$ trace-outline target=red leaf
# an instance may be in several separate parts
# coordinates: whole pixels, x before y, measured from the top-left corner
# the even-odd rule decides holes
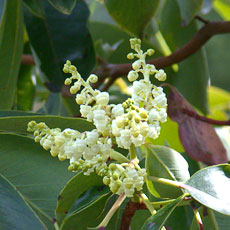
[[[168,85],[171,89],[171,92],[168,97],[168,114],[170,118],[178,123],[179,127],[179,136],[182,144],[188,155],[193,159],[197,161],[200,161],[208,165],[218,164],[227,162],[227,156],[226,151],[221,141],[217,135],[213,126],[203,121],[198,120],[194,117],[198,114],[197,113],[181,94],[177,91],[175,87]],[[184,112],[185,110],[189,111],[191,115],[189,115]],[[195,116],[191,116],[192,112]]]

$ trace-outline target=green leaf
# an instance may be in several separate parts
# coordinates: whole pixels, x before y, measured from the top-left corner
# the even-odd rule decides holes
[[[110,14],[113,18],[121,27],[135,35],[142,38],[144,30],[146,26],[154,15],[158,7],[159,1],[160,0],[125,0],[127,1],[119,0],[105,0],[104,2],[107,9]]]
[[[63,223],[62,222],[64,218],[71,208],[76,200],[80,197],[79,196],[89,189],[92,186],[99,186],[103,185],[102,178],[98,176],[95,174],[91,174],[90,176],[86,176],[81,172],[80,172],[70,180],[62,190],[59,196],[55,213],[56,213],[56,218],[59,223]]]
[[[167,220],[165,226],[166,224],[167,228],[174,230],[188,230],[192,223],[194,214],[192,209],[191,206],[185,205],[187,206],[182,206],[176,207],[172,214],[170,216]]]
[[[0,26],[0,93],[1,97],[0,104],[0,109],[11,109],[13,105],[15,94],[17,79],[18,74],[21,61],[21,56],[23,48],[23,23],[22,4],[21,0],[12,0],[10,1],[6,1],[4,9],[4,14],[3,14]]]
[[[52,220],[54,216],[54,212],[59,192],[66,182],[73,174],[67,170],[68,162],[61,162],[56,159],[53,159],[48,152],[44,150],[30,138],[23,136],[8,134],[0,134],[0,175],[5,178],[14,187],[15,193],[21,196],[25,203],[24,205],[21,205],[21,201],[17,204],[23,208],[28,205],[32,208],[40,220],[48,229],[52,229]],[[14,209],[18,217],[24,213],[19,209]],[[28,225],[26,229],[31,229],[32,225]],[[5,208],[10,207],[10,203],[5,205]],[[0,203],[4,202],[4,200],[0,199]],[[8,217],[3,217],[7,220]],[[35,228],[38,229],[45,229],[43,228]],[[3,218],[2,214],[0,218]],[[2,224],[0,228],[1,230]]]
[[[190,185],[185,187],[194,199],[195,199],[202,204],[216,211],[226,215],[230,215],[230,198],[229,194],[230,188],[230,164],[222,164],[220,165],[208,167],[197,172],[186,182],[186,185]]]
[[[52,6],[56,8],[59,11],[64,14],[68,14],[67,15],[72,13],[72,11],[74,8],[77,2],[77,0],[48,0]]]
[[[131,50],[129,41],[132,36],[126,32],[117,27],[117,26],[102,22],[97,22],[94,21],[90,22],[89,27],[91,33],[94,41],[96,50],[98,51],[98,47],[102,48],[98,46],[105,46],[110,48],[112,52],[108,52],[110,54],[105,57],[99,52],[98,54],[103,57],[107,61],[110,63],[127,63],[131,61],[127,59],[127,55]],[[154,57],[157,57],[162,55],[153,45],[148,42],[144,41],[142,43],[142,49],[145,50],[149,48],[151,48],[155,49]]]
[[[105,207],[107,201],[110,195],[111,194],[107,194],[102,196],[89,206],[76,212],[69,216],[65,218],[61,226],[61,229],[63,230],[76,229],[76,225],[78,230],[86,230],[88,226],[89,227],[94,227],[96,226],[101,222],[104,217],[106,213],[103,213],[103,215],[101,215]]]
[[[225,215],[223,215],[212,210],[202,206],[198,210],[201,216],[203,224],[204,229],[210,230],[208,229],[215,230],[228,230],[230,225],[230,217]],[[190,228],[190,230],[199,230],[199,227],[195,218],[194,218]]]
[[[1,24],[2,17],[4,13],[5,5],[6,0],[2,0],[1,2],[0,0],[0,22]]]
[[[131,229],[137,230],[141,229],[141,228],[145,222],[151,215],[149,211],[150,210],[137,210],[132,218],[130,226],[131,226]]]
[[[214,3],[214,7],[216,11],[220,14],[222,18],[226,20],[230,20],[230,1],[228,0],[215,0]]]
[[[184,198],[187,195],[183,194],[175,200],[173,201],[169,204],[160,209],[157,213],[147,219],[142,228],[142,230],[161,230],[162,227],[165,223],[171,214],[174,210]]]
[[[180,154],[174,150],[168,147],[160,146],[146,145],[147,154],[146,159],[146,168],[148,176],[153,176],[178,181],[185,181],[189,178],[188,165],[184,158]],[[153,183],[149,181],[148,184],[151,192],[152,189],[153,196],[159,194],[158,197],[170,198],[175,198],[182,194],[182,191],[178,188],[170,187],[170,190],[167,185],[161,184],[155,182]],[[155,193],[154,190],[156,190],[157,193]]]
[[[25,8],[25,21],[28,34],[31,44],[36,55],[36,62],[41,72],[41,76],[49,80],[47,86],[52,92],[56,92],[60,91],[64,78],[68,76],[62,72],[64,63],[69,59],[77,67],[82,76],[87,76],[91,71],[95,64],[95,54],[91,38],[87,26],[87,22],[89,15],[89,10],[83,0],[79,0],[73,10],[72,15],[63,15],[51,6],[47,1],[43,1],[43,5],[45,13],[45,17],[43,18],[37,17]]]
[[[178,131],[178,125],[177,123],[173,121],[168,117],[167,120],[167,122],[161,124],[161,131],[160,136],[156,139],[151,139],[151,143],[155,145],[165,145],[165,142],[171,148],[179,152],[184,152],[184,149],[182,145],[181,144]]]
[[[208,14],[212,9],[213,1],[215,0],[203,0],[203,4],[201,10],[202,13],[204,14]]]
[[[0,109],[0,118],[3,117],[7,117],[11,116],[9,117],[18,116],[38,116],[38,115],[42,116],[43,114],[34,113],[30,112],[14,110],[3,110],[1,111]]]
[[[27,116],[7,117],[0,117],[0,131],[14,132],[19,133],[27,133],[27,123],[33,120],[37,122],[44,122],[51,128],[57,128],[57,127],[62,129],[69,128],[75,129],[81,132],[91,130],[94,128],[93,124],[83,119],[79,118],[68,118],[56,116],[41,116],[34,115],[36,116]]]
[[[207,89],[208,85],[209,73],[207,63],[207,59],[206,54],[204,49],[201,49],[191,56],[185,59],[183,62],[179,63],[179,72],[174,72],[168,73],[169,82],[175,86],[191,104],[197,108],[204,113],[208,113],[207,94]],[[176,4],[175,1],[167,0],[165,5],[162,11],[160,21],[160,29],[166,41],[172,52],[174,52],[183,46],[190,41],[199,28],[197,22],[194,20],[190,25],[186,27],[182,27],[180,21],[179,13],[179,9]]]
[[[25,6],[28,7],[28,8],[32,13],[38,17],[44,18],[45,17],[45,13],[44,12],[43,7],[40,0],[23,0]]]
[[[230,56],[230,52],[226,52],[226,50],[230,50],[229,35],[230,34],[224,34],[220,36],[215,36],[206,44],[207,56],[210,72],[210,76],[212,85],[219,87],[226,90],[226,91],[230,92],[230,79],[228,74],[227,67],[229,63]],[[222,21],[223,19],[222,14],[220,17],[220,13],[218,10],[217,12],[213,10],[207,15],[207,19],[211,21]],[[229,18],[225,20],[230,20],[230,3],[226,3],[227,6],[222,8],[229,12],[225,12],[227,13],[225,14],[229,16]],[[221,62],[220,62],[218,57],[221,57]],[[218,2],[220,1],[214,1],[214,3]]]
[[[52,115],[67,116],[68,116],[68,113],[64,105],[61,93],[54,93],[52,91],[46,100],[45,105],[36,112],[41,113],[43,113]],[[75,104],[77,107],[76,103]]]
[[[189,24],[191,21],[199,11],[201,9],[203,2],[203,0],[177,0],[178,4],[180,8],[180,13],[182,21],[182,24],[185,25]]]
[[[26,230],[30,230],[32,225],[34,230],[40,230],[45,228],[43,224],[41,223],[32,210],[25,202],[21,196],[21,195],[17,190],[15,186],[9,182],[6,178],[1,175],[0,176],[0,211],[1,215],[0,216],[0,220],[1,224],[0,229],[9,230],[13,230],[11,229],[17,230],[21,229]]]
[[[18,110],[30,111],[32,110],[35,94],[35,88],[31,78],[32,74],[33,66],[22,64],[21,65],[18,77],[17,86],[17,95],[16,99],[15,106],[17,109]],[[28,43],[27,41],[24,45],[23,53],[26,54],[31,54],[29,41]]]

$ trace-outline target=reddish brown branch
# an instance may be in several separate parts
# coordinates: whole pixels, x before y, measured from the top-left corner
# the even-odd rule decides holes
[[[21,60],[22,64],[29,65],[35,65],[35,63],[34,59],[32,55],[24,54],[23,53],[22,58]]]
[[[187,114],[188,116],[193,117],[198,120],[211,124],[218,125],[230,125],[230,120],[226,121],[215,120],[213,119],[202,116],[201,116],[193,111],[187,110],[188,109],[183,109],[183,113]]]
[[[143,209],[147,209],[146,208],[145,204],[141,203],[137,203],[135,202],[129,201],[126,206],[125,210],[123,214],[121,224],[121,228],[119,229],[123,230],[127,230],[131,229],[129,228],[130,226],[131,220],[137,210]]]
[[[194,36],[189,42],[170,55],[168,56],[152,59],[149,62],[150,64],[154,64],[158,69],[166,67],[176,63],[178,63],[184,60],[193,54],[198,50],[213,36],[219,34],[223,34],[230,33],[230,21],[210,22],[205,20],[205,24]],[[131,64],[108,64],[104,63],[101,67],[96,69],[94,73],[98,75],[101,82],[108,77],[112,79],[112,83],[117,78],[124,75],[127,75],[131,68]],[[32,65],[35,63],[33,57],[30,55],[22,55],[22,63]],[[110,80],[107,86],[103,88],[106,89],[110,86],[111,82]],[[199,21],[202,18],[198,17]]]
[[[213,36],[219,34],[223,34],[230,33],[230,21],[226,21],[214,22],[205,21],[205,25],[199,30],[189,42],[170,55],[168,56],[152,59],[149,62],[150,64],[154,64],[158,69],[166,67],[176,63],[178,63],[184,60],[193,54],[197,51]],[[121,76],[125,75],[129,74],[128,73],[131,69],[131,64],[106,64],[108,65],[102,67],[95,70],[95,73],[99,75],[101,79],[105,79],[107,77],[109,77],[115,79]]]

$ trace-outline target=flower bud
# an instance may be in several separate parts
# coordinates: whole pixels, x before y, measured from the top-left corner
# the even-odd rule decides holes
[[[80,105],[85,103],[86,99],[85,95],[79,94],[76,96],[76,100],[77,104],[79,104]]]
[[[134,59],[134,54],[133,53],[129,53],[127,56],[127,59],[131,59],[129,60]]]
[[[165,81],[166,79],[166,72],[165,74],[164,70],[160,69],[156,75],[155,73],[155,78],[159,80],[160,81]]]
[[[109,169],[113,171],[114,171],[118,168],[117,167],[115,163],[111,163],[109,166]]]
[[[147,55],[150,56],[152,56],[153,55],[155,51],[152,49],[148,49],[147,51]]]
[[[142,61],[138,60],[136,61],[132,64],[132,68],[135,70],[137,70],[141,68],[141,62]]]
[[[72,82],[73,81],[69,78],[66,78],[64,84],[66,85],[70,85]]]
[[[71,94],[75,94],[80,90],[81,86],[82,85],[78,82],[75,82],[73,86],[70,88],[70,92]]]
[[[109,94],[106,92],[101,92],[103,93],[99,93],[96,97],[96,103],[103,106],[107,105],[109,101]]]
[[[127,77],[130,82],[135,81],[139,76],[137,72],[132,70],[128,73],[128,76]]]
[[[85,105],[81,105],[80,108],[80,112],[82,116],[83,117],[87,117],[88,114],[91,113],[91,109],[92,110],[90,106]]]
[[[89,77],[89,82],[94,83],[96,83],[98,81],[98,77],[94,74],[91,74]]]

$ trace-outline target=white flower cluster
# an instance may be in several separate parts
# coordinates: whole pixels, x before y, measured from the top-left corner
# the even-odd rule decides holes
[[[100,137],[96,129],[82,133],[72,129],[65,129],[62,133],[60,129],[50,129],[46,124],[41,122],[37,124],[35,121],[31,121],[28,125],[28,131],[33,132],[35,137],[35,141],[40,143],[46,151],[50,149],[50,154],[54,157],[58,156],[60,161],[64,161],[65,159],[69,159],[70,163],[69,170],[72,171],[83,170],[85,175],[88,175],[96,169],[94,168],[100,168],[106,166],[106,162],[109,158],[109,155],[112,149],[112,142],[110,138],[106,137]]]
[[[106,175],[103,179],[104,184],[108,185],[109,186],[111,191],[116,194],[122,194],[124,191],[127,197],[132,197],[135,191],[141,191],[144,183],[144,179],[146,175],[146,170],[144,169],[137,170],[135,167],[131,167],[128,163],[120,164],[111,163],[109,166],[109,169]]]
[[[132,65],[133,69],[128,73],[128,79],[133,82],[133,96],[121,104],[109,104],[109,94],[92,88],[90,84],[97,83],[98,77],[92,73],[86,81],[79,74],[75,66],[71,65],[71,61],[67,61],[63,70],[66,73],[71,73],[71,77],[65,80],[65,85],[70,85],[75,80],[69,91],[76,96],[76,101],[80,106],[80,110],[81,116],[89,121],[94,123],[96,129],[81,133],[75,130],[69,129],[62,130],[48,128],[45,123],[38,123],[31,121],[28,125],[28,131],[34,132],[35,141],[40,143],[44,149],[49,150],[52,156],[56,156],[62,161],[66,159],[70,160],[69,170],[73,171],[82,170],[86,176],[94,171],[103,178],[104,183],[108,185],[113,193],[122,194],[124,191],[128,197],[132,197],[135,191],[140,191],[144,183],[144,178],[146,174],[145,170],[140,168],[137,163],[131,163],[134,158],[131,149],[143,145],[148,137],[155,139],[160,135],[160,123],[166,121],[167,117],[166,109],[167,107],[167,100],[162,88],[151,85],[150,76],[154,74],[156,79],[163,81],[167,78],[163,70],[157,70],[154,65],[146,64],[145,59],[147,55],[151,56],[154,52],[151,48],[144,53],[141,49],[141,41],[138,39],[130,39],[131,48],[137,52],[128,54],[128,59],[139,58]],[[113,143],[116,143],[120,148],[129,149],[131,159],[130,163],[123,163],[128,161],[119,161],[123,156],[119,153],[113,150]],[[145,78],[138,81],[139,74]],[[117,163],[111,163],[111,160],[117,160]]]
[[[156,70],[155,65],[146,64],[145,59],[147,55],[153,55],[153,50],[149,49],[144,54],[140,47],[141,41],[138,39],[131,39],[131,48],[135,50],[138,54],[129,53],[127,57],[132,60],[135,57],[140,58],[132,64],[133,70],[131,70],[128,75],[128,80],[133,81],[133,93],[131,98],[121,105],[117,105],[112,111],[115,110],[114,116],[117,117],[112,122],[112,132],[116,138],[118,146],[127,149],[133,144],[136,146],[140,146],[144,144],[147,137],[155,139],[159,136],[161,127],[160,126],[160,122],[166,122],[167,118],[166,107],[167,109],[167,101],[166,96],[161,87],[157,87],[152,84],[150,80],[150,75],[155,74],[155,78],[163,82],[166,78],[166,75],[163,70]],[[137,81],[140,72],[144,77],[144,79]],[[120,108],[123,106],[124,109]]]

